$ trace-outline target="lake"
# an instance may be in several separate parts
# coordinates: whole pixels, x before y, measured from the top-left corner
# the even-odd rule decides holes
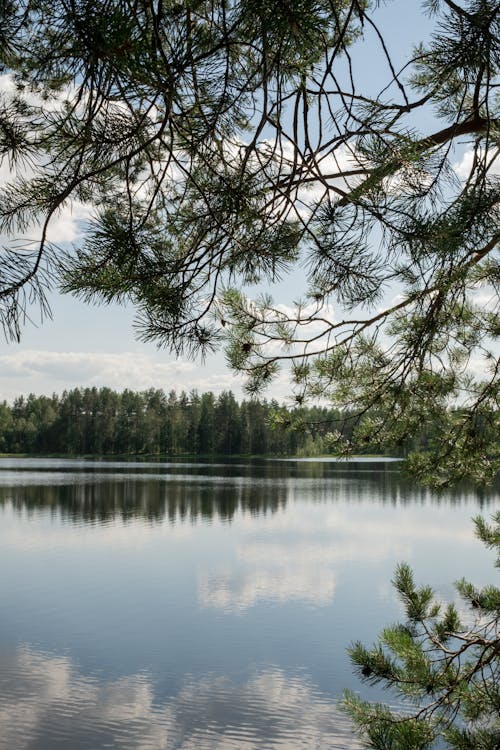
[[[356,689],[375,700],[380,694],[359,684],[346,657],[346,647],[356,639],[370,645],[382,627],[401,618],[401,609],[390,583],[396,564],[404,559],[414,567],[417,581],[433,584],[439,597],[456,599],[452,582],[464,575],[477,584],[495,581],[494,556],[474,536],[471,517],[481,512],[488,517],[500,506],[500,492],[463,487],[437,494],[402,477],[398,462],[370,461],[355,462],[258,460],[223,462],[95,461],[54,459],[0,459],[0,749],[5,750],[100,750],[105,747],[132,750],[321,750],[358,748],[359,744],[338,702],[344,688]]]

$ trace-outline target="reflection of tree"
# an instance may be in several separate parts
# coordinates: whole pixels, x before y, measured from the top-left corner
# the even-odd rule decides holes
[[[168,518],[171,523],[217,518],[226,521],[241,513],[260,514],[277,511],[296,498],[305,499],[311,502],[360,502],[400,504],[457,503],[469,501],[472,495],[481,507],[497,496],[495,490],[477,489],[462,485],[439,494],[409,482],[392,464],[343,464],[324,462],[267,462],[220,466],[188,464],[169,467],[168,474],[152,473],[150,467],[138,472],[106,473],[106,464],[93,473],[58,472],[41,474],[19,473],[13,486],[0,486],[0,503],[10,502],[19,512],[49,509],[69,521],[102,522],[117,518],[125,521],[139,517],[155,522]]]
[[[138,517],[160,522],[166,517],[171,523],[217,518],[230,521],[238,512],[262,513],[275,511],[286,504],[286,488],[282,486],[271,489],[254,488],[248,484],[233,484],[225,486],[194,482],[187,483],[124,479],[65,485],[32,485],[10,488],[0,488],[0,504],[9,500],[17,511],[31,511],[50,508],[53,512],[61,515],[63,519],[73,521],[102,522],[117,518],[126,521]]]

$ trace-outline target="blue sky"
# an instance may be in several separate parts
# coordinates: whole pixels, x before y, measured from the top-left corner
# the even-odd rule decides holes
[[[48,394],[79,386],[107,386],[118,389],[128,388],[139,389],[147,388],[212,390],[216,392],[230,388],[240,397],[242,380],[227,369],[222,353],[212,356],[205,363],[178,358],[152,344],[142,344],[135,339],[132,325],[133,310],[117,305],[103,306],[88,306],[70,297],[53,293],[49,296],[54,319],[38,324],[38,311],[33,309],[33,318],[37,325],[26,324],[20,343],[0,342],[0,399],[12,400],[15,396],[32,392]],[[420,2],[393,0],[382,5],[377,14],[381,28],[388,36],[395,62],[400,63],[406,60],[414,44],[426,36],[430,20],[423,15]],[[375,62],[373,44],[363,44],[361,61],[364,83],[379,90],[384,80]],[[297,274],[279,285],[276,302],[290,304],[298,295]],[[71,240],[77,237],[78,225],[70,215],[60,218],[59,235]],[[266,394],[282,400],[287,395],[286,380],[285,376]]]

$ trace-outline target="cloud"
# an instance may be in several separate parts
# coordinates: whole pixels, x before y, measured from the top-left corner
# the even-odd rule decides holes
[[[493,286],[487,284],[483,284],[475,288],[470,294],[470,300],[481,312],[494,312],[498,310],[499,304],[498,295]]]
[[[82,235],[82,222],[89,219],[92,213],[90,206],[77,200],[68,200],[54,215],[50,222],[47,233],[47,241],[58,244],[76,242]],[[7,159],[3,158],[0,162],[0,188],[3,188],[17,178],[29,179],[36,175],[36,167],[28,162],[21,162],[11,165]],[[34,244],[40,240],[41,232],[41,223],[35,222],[22,232],[15,232],[15,247]],[[0,97],[4,97],[8,100],[16,94],[14,82],[9,74],[0,75]],[[60,108],[62,101],[70,95],[70,90],[68,89],[52,101],[43,101],[44,110],[56,109]],[[42,102],[38,96],[28,91],[23,94],[23,99],[30,104],[39,106]],[[6,235],[0,235],[0,246],[10,245],[12,238]]]
[[[465,150],[460,160],[460,161],[453,163],[453,168],[455,172],[460,179],[465,180],[469,177],[473,165],[475,151],[471,148]],[[489,149],[487,156],[487,160],[491,163],[488,171],[491,177],[500,175],[500,166],[499,149]],[[485,156],[484,149],[479,149],[477,153],[482,160]]]
[[[3,692],[0,714],[0,735],[8,750],[26,750],[42,741],[49,745],[52,740],[66,740],[73,750],[97,746],[120,746],[127,750],[259,750],[265,746],[295,750],[308,746],[311,750],[358,749],[361,745],[354,736],[350,722],[333,699],[320,693],[307,677],[289,675],[277,668],[264,669],[238,683],[219,675],[210,675],[199,679],[187,678],[177,694],[158,700],[151,680],[144,674],[135,674],[108,680],[85,676],[78,671],[70,658],[52,655],[23,646],[7,656],[2,656],[2,672],[9,689]]]
[[[10,354],[0,355],[0,386],[3,396],[8,399],[27,392],[50,393],[66,388],[81,387],[99,387],[106,386],[120,391],[126,388],[137,390],[152,388],[187,390],[212,391],[217,394],[224,390],[239,391],[242,379],[227,372],[219,374],[207,371],[197,363],[181,360],[159,361],[152,356],[136,352],[111,353],[93,352],[64,352],[33,350],[23,350]]]
[[[126,389],[139,390],[154,388],[189,392],[194,389],[201,393],[210,391],[217,395],[230,389],[239,399],[243,397],[244,376],[232,373],[221,357],[214,357],[206,362],[176,359],[167,354],[150,354],[132,351],[116,352],[70,351],[66,352],[34,349],[26,349],[0,355],[0,397],[9,400],[28,393],[47,394],[78,387],[107,387],[120,391]],[[265,398],[281,401],[290,394],[290,384],[288,371],[285,367],[261,395]]]

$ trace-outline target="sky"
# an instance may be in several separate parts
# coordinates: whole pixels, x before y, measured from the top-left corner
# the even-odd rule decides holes
[[[132,309],[117,305],[88,306],[69,296],[63,296],[54,291],[49,296],[53,317],[39,324],[37,310],[33,311],[33,323],[26,324],[19,344],[0,339],[0,400],[12,401],[15,397],[31,393],[48,395],[77,387],[107,386],[119,390],[126,388],[137,390],[153,388],[220,392],[231,388],[238,398],[242,396],[243,378],[230,372],[221,353],[211,356],[204,362],[178,358],[150,343],[141,343],[135,338],[132,324],[134,315]],[[381,6],[379,13],[381,28],[386,29],[391,41],[391,49],[396,59],[404,60],[415,43],[425,36],[430,24],[420,9],[420,3],[407,0],[393,0]],[[55,230],[58,241],[78,242],[78,216],[68,214],[61,216]],[[297,295],[298,278],[296,274],[279,286],[277,302],[291,304]],[[370,46],[366,45],[363,49],[367,80],[379,86]],[[286,376],[282,376],[270,389],[266,396],[285,400],[287,393]]]

